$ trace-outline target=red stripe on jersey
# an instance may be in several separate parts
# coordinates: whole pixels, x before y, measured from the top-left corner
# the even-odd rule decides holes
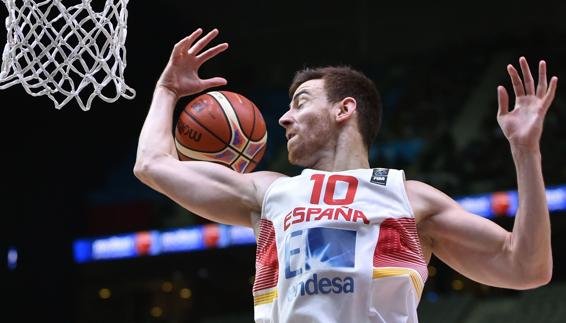
[[[383,221],[380,226],[380,231],[377,245],[374,254],[373,267],[397,267],[410,268],[416,270],[421,276],[423,282],[427,280],[428,272],[426,262],[425,262],[417,232],[416,224],[414,218],[390,218]]]
[[[264,219],[260,219],[259,224],[259,233],[256,251],[256,274],[253,288],[253,292],[269,288],[272,288],[276,286],[278,281],[278,261],[274,227],[272,222]]]

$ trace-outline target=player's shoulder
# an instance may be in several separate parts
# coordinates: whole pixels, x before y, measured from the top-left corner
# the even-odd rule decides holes
[[[416,180],[406,180],[405,185],[407,196],[417,218],[425,217],[426,218],[431,215],[437,214],[449,208],[457,207],[458,205],[452,198],[440,190],[426,183]]]
[[[257,181],[267,183],[271,183],[280,178],[286,178],[290,177],[286,175],[278,172],[270,171],[259,171],[251,173],[248,175],[253,177],[254,181]]]
[[[405,186],[408,192],[411,191],[411,193],[419,194],[419,193],[423,194],[435,189],[435,188],[430,185],[420,181],[416,180],[410,180],[406,179],[405,182]]]
[[[281,173],[270,171],[260,171],[246,174],[251,177],[257,193],[261,196],[263,196],[270,186],[276,181],[283,178],[287,178],[290,176]]]
[[[421,181],[415,180],[405,180],[405,186],[407,193],[411,196],[417,197],[428,201],[441,200],[447,198],[451,199],[447,195],[440,190],[428,184]]]

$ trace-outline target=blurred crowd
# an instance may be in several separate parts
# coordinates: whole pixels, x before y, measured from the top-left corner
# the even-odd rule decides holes
[[[376,82],[383,100],[383,115],[379,134],[369,153],[371,167],[405,169],[407,179],[423,181],[454,197],[495,191],[514,190],[516,186],[515,171],[509,147],[496,121],[497,105],[496,86],[503,85],[509,90],[513,105],[513,94],[505,66],[510,63],[517,66],[520,55],[527,57],[536,80],[538,60],[547,59],[549,75],[566,76],[566,64],[560,60],[566,50],[549,39],[537,35],[530,43],[521,38],[521,42],[512,38],[490,42],[484,41],[447,44],[419,59],[412,56],[387,59],[380,63],[352,63],[353,67],[361,70]],[[106,234],[150,228],[174,227],[209,222],[196,216],[187,216],[187,211],[137,181],[131,174],[135,149],[133,144],[129,160],[122,161],[108,176],[108,184],[88,194],[91,213],[85,234]],[[253,82],[248,89],[231,89],[244,93],[260,107],[268,128],[268,146],[264,157],[256,170],[268,170],[281,172],[291,176],[298,174],[302,168],[289,165],[287,159],[286,141],[283,128],[278,125],[278,120],[290,102],[285,85],[262,87]],[[555,101],[547,114],[541,146],[543,157],[543,169],[547,185],[566,184],[566,166],[560,158],[566,155],[566,146],[560,143],[566,132],[566,97],[562,96],[564,85],[560,81]],[[278,75],[282,79],[291,79],[290,75]]]
[[[532,47],[516,48],[499,44],[480,44],[476,47],[456,44],[435,54],[432,59],[420,60],[400,68],[393,68],[380,86],[384,99],[384,116],[380,134],[370,153],[371,165],[377,167],[404,168],[408,178],[424,181],[452,195],[470,194],[501,190],[511,190],[516,186],[515,171],[508,143],[496,121],[497,105],[496,85],[504,85],[513,99],[512,89],[506,70],[506,63],[518,65],[518,58],[523,55],[527,57],[536,81],[538,60],[546,58],[550,75],[566,75],[566,65],[559,58],[564,55],[564,50],[555,46],[545,47],[533,42]],[[554,103],[547,114],[541,146],[545,179],[548,185],[566,183],[566,167],[560,158],[566,155],[566,146],[560,143],[566,132],[566,98],[561,95],[561,83]],[[474,51],[469,48],[482,48]]]

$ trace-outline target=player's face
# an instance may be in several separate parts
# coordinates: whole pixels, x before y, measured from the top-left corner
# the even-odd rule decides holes
[[[328,102],[324,86],[324,80],[320,79],[305,81],[297,88],[294,94],[288,111],[279,119],[279,124],[285,128],[286,132],[288,155],[289,160],[292,164],[305,167],[312,167],[321,160],[328,149],[333,149],[332,145],[335,135],[333,118],[332,117],[332,104]]]

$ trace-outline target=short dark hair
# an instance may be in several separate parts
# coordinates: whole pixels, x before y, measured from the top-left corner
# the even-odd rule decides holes
[[[347,66],[327,66],[329,67],[307,68],[297,71],[289,89],[289,96],[291,100],[297,88],[303,83],[310,80],[319,79],[324,80],[324,88],[326,92],[328,100],[333,103],[337,102],[347,97],[351,97],[355,99],[357,103],[358,119],[358,124],[360,132],[368,150],[377,135],[381,122],[382,105],[380,95],[374,82],[362,73]]]

